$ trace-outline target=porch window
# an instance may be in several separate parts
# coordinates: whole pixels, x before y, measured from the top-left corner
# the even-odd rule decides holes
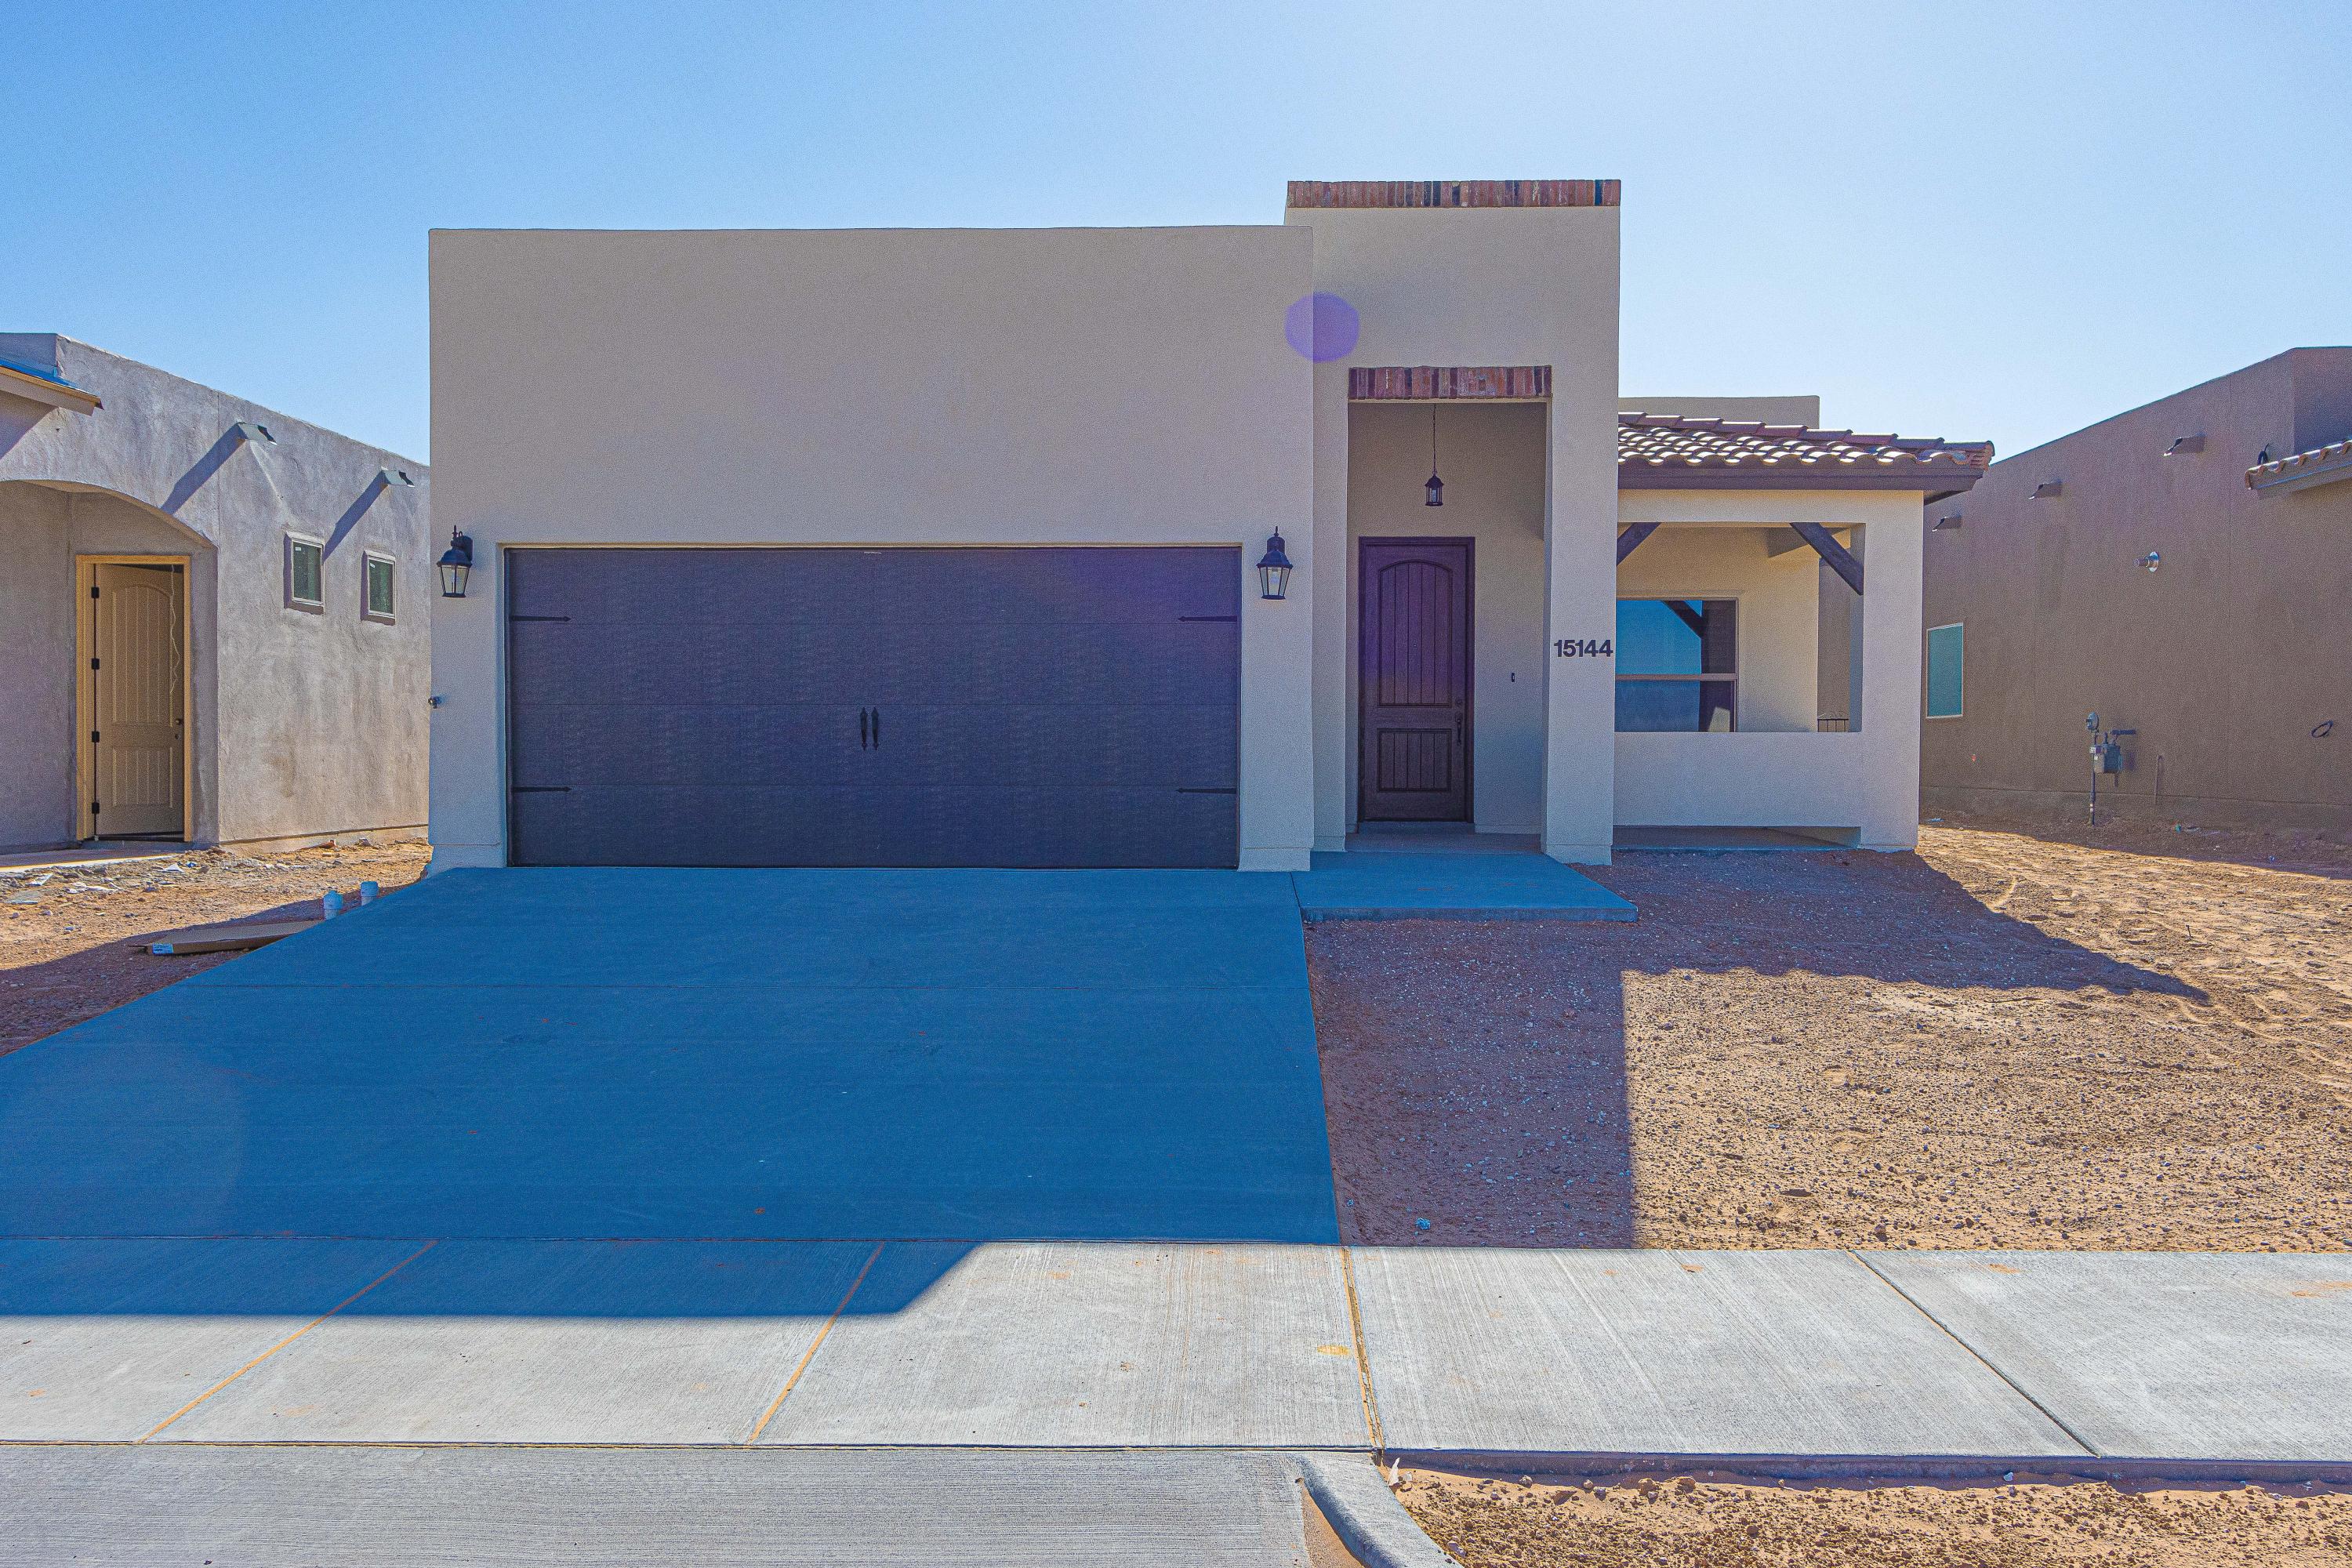
[[[1618,603],[1616,649],[1616,730],[1620,732],[1730,732],[1736,729],[1736,601],[1726,599],[1625,599]]]

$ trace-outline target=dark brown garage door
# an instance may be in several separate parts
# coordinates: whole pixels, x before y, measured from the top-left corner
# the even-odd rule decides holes
[[[508,556],[510,858],[515,864],[1099,867],[1231,867],[1236,864],[1240,557],[1231,548],[514,550]]]

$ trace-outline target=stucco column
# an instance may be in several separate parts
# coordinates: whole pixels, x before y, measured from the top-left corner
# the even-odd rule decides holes
[[[1616,421],[1613,374],[1606,378],[1556,376],[1550,424],[1547,516],[1546,731],[1543,849],[1552,858],[1571,863],[1605,864],[1610,860],[1614,813],[1614,660],[1598,656],[1559,657],[1560,640],[1613,640],[1615,629]]]
[[[1253,564],[1265,546],[1264,537],[1244,545],[1242,642],[1240,847],[1238,868],[1244,871],[1288,871],[1307,869],[1314,827],[1314,647],[1318,616],[1318,565],[1310,504],[1302,493],[1297,515],[1276,521],[1295,568],[1285,601],[1263,600]]]
[[[1923,513],[1908,508],[1906,516],[1874,522],[1857,532],[1854,549],[1865,560],[1866,597],[1862,621],[1863,665],[1860,702],[1867,784],[1861,795],[1860,844],[1866,848],[1906,851],[1916,847],[1922,718],[1923,566]]]
[[[1348,482],[1349,417],[1346,365],[1336,363],[1317,366],[1314,389],[1313,688],[1314,847],[1318,850],[1344,850],[1348,815],[1349,662],[1354,656],[1349,635],[1349,571]]]
[[[431,710],[430,789],[431,872],[463,867],[502,867],[507,863],[505,760],[502,555],[490,530],[467,519],[452,504],[453,521],[473,539],[473,567],[467,595],[461,599],[433,597],[432,691],[439,700]]]

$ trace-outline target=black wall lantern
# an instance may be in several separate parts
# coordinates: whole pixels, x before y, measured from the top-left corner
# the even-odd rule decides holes
[[[1437,405],[1432,405],[1432,473],[1425,484],[1425,505],[1432,508],[1442,507],[1444,484],[1437,472]]]
[[[1292,563],[1286,554],[1282,537],[1278,531],[1269,537],[1265,552],[1255,566],[1260,579],[1262,599],[1281,600],[1286,599],[1287,582],[1292,570]]]
[[[443,596],[453,598],[466,597],[467,582],[472,563],[472,543],[470,537],[453,528],[450,547],[438,558],[437,568],[441,578]]]

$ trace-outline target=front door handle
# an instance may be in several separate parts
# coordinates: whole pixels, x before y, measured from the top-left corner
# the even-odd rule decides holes
[[[880,717],[880,710],[877,705],[873,710],[872,726],[872,741],[874,749],[879,750]]]
[[[859,712],[860,738],[861,749],[867,749],[871,742],[870,724],[871,721],[869,710],[862,707]]]

